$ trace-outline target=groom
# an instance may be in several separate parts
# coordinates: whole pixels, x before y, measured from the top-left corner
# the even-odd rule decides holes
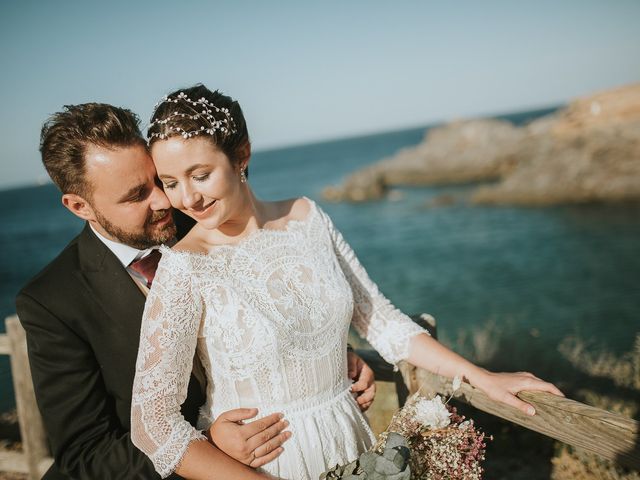
[[[158,254],[154,247],[181,237],[190,225],[187,219],[177,223],[186,227],[177,229],[169,202],[159,185],[153,164],[139,130],[137,117],[129,110],[96,103],[71,106],[52,116],[42,129],[41,148],[42,160],[51,178],[62,192],[62,205],[87,222],[84,229],[47,267],[24,287],[17,297],[17,313],[26,331],[30,363],[35,391],[55,460],[44,479],[159,479],[147,457],[133,446],[129,436],[131,395],[145,295],[152,281]],[[288,437],[283,422],[274,415],[258,421],[242,423],[256,415],[249,409],[238,409],[222,414],[207,433],[224,458],[228,455],[251,467],[263,465],[278,455],[278,448]],[[374,388],[372,372],[355,354],[349,353],[349,364],[361,408],[367,408],[373,398]],[[194,425],[199,406],[204,403],[203,377],[196,359],[181,413]]]

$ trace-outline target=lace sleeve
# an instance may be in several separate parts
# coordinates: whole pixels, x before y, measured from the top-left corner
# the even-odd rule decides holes
[[[163,246],[163,254],[145,305],[143,316],[132,398],[131,423],[131,438],[133,443],[150,458],[157,472],[164,478],[171,474],[179,464],[190,443],[195,440],[206,439],[204,435],[191,426],[182,416],[180,408],[186,397],[202,313],[201,302],[190,274],[189,261],[185,255],[173,252]]]
[[[376,284],[372,281],[352,250],[341,234],[335,227],[327,214],[321,211],[323,219],[331,236],[335,252],[342,270],[352,290],[354,301],[354,309],[352,323],[359,335],[366,339],[380,354],[388,362],[395,365],[400,361],[408,358],[410,340],[416,335],[429,332],[414,322],[391,303],[379,290]]]

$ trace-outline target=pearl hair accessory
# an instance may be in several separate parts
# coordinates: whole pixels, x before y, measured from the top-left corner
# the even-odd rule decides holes
[[[164,118],[156,120],[150,124],[147,130],[148,142],[155,138],[164,139],[169,138],[171,132],[177,132],[185,139],[201,134],[206,134],[213,135],[217,130],[226,133],[236,133],[234,121],[227,108],[218,107],[213,104],[203,97],[196,100],[190,99],[184,92],[180,92],[175,98],[165,96],[155,105],[154,110],[160,105],[165,102],[177,104],[180,102],[185,102],[193,106],[194,114],[190,114],[174,111]],[[157,132],[148,133],[155,125],[165,125],[175,118],[203,119],[209,123],[209,127],[201,126],[199,129],[188,131],[176,126],[168,126],[168,132],[163,133]]]

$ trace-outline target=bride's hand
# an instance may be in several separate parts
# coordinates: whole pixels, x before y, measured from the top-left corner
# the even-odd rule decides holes
[[[288,421],[284,420],[280,414],[276,413],[252,422],[244,423],[244,421],[257,416],[258,410],[254,408],[240,408],[227,411],[220,414],[208,430],[207,435],[210,441],[221,450],[228,455],[244,464],[254,468],[261,467],[278,457],[283,451],[282,444],[291,437],[292,433],[288,431],[283,431],[288,425]]]
[[[564,394],[554,385],[548,382],[542,380],[528,372],[504,373],[494,373],[480,368],[477,373],[468,379],[470,384],[478,388],[486,393],[488,397],[494,400],[499,401],[516,408],[528,415],[535,415],[535,408],[531,405],[519,399],[516,394],[521,391],[542,391],[565,397]]]

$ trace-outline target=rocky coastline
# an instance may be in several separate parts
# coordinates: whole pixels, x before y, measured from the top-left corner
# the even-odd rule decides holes
[[[353,173],[341,185],[326,187],[322,194],[326,200],[360,202],[386,198],[394,187],[412,185],[437,186],[475,183],[468,196],[469,202],[479,204],[528,205],[540,206],[573,203],[640,201],[640,83],[597,93],[574,100],[565,107],[520,127],[504,120],[492,119],[474,119],[457,121],[429,130],[420,144],[401,150],[395,155]]]

